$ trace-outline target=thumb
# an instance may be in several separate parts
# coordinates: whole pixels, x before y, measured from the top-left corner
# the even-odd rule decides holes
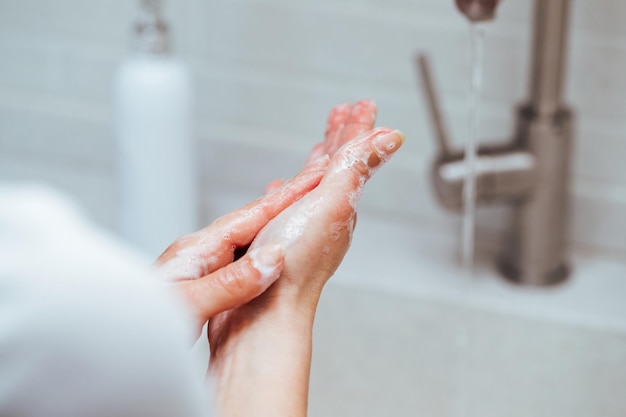
[[[262,293],[275,281],[279,278],[283,268],[285,251],[281,244],[268,244],[252,250],[237,261],[199,279],[195,280],[184,281],[180,285],[184,299],[188,302],[194,314],[202,323],[219,313],[246,303]]]

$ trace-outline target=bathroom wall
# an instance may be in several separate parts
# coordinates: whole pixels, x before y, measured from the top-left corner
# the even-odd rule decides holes
[[[322,137],[326,114],[333,104],[365,97],[375,98],[379,105],[379,124],[399,128],[407,134],[406,146],[373,181],[363,200],[365,210],[407,220],[417,233],[458,234],[458,217],[439,208],[431,195],[427,173],[434,146],[414,67],[415,53],[425,50],[430,55],[452,136],[460,144],[465,129],[468,26],[447,0],[180,0],[168,2],[167,13],[173,29],[176,51],[191,64],[197,87],[197,111],[207,219],[235,207],[212,199],[213,192],[230,193],[234,205],[242,195],[255,195],[271,178],[289,176],[297,169],[311,146]],[[116,66],[125,54],[135,2],[124,0],[89,2],[78,0],[4,0],[0,4],[0,179],[44,179],[74,194],[100,223],[112,226],[116,194],[113,172],[115,151],[111,133],[110,84]],[[567,83],[567,100],[578,114],[572,198],[572,239],[578,249],[626,255],[626,169],[622,166],[626,148],[626,30],[622,17],[626,15],[626,3],[616,0],[574,1]],[[515,105],[525,98],[528,75],[529,33],[532,1],[528,0],[503,1],[496,21],[487,27],[484,104],[481,130],[486,140],[505,140],[511,133]],[[506,209],[483,210],[480,221],[483,242],[496,243]]]

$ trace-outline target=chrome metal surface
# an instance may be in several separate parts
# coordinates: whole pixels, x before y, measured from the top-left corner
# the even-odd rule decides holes
[[[567,249],[568,199],[572,137],[572,113],[563,106],[550,117],[541,114],[531,105],[521,109],[518,116],[519,124],[518,141],[535,156],[535,184],[520,202],[514,204],[514,218],[503,253],[499,261],[500,271],[513,281],[537,286],[553,284],[566,278],[567,264]]]
[[[490,20],[495,17],[495,11],[498,4],[498,0],[455,0],[456,5],[460,12],[466,16],[471,22],[480,22]]]
[[[423,55],[419,55],[417,59],[417,64],[419,69],[419,73],[421,77],[422,85],[430,115],[433,127],[438,144],[439,156],[451,155],[452,149],[449,143],[448,136],[446,132],[442,114],[435,90],[429,65],[427,58]]]
[[[535,0],[534,26],[531,73],[530,82],[530,104],[538,113],[550,115],[558,111],[562,105],[562,93],[564,81],[564,68],[567,39],[568,21],[570,0]]]
[[[518,110],[517,127],[512,140],[503,146],[480,146],[476,163],[477,203],[505,202],[512,205],[514,211],[513,222],[509,230],[507,240],[498,262],[499,269],[506,278],[519,284],[540,286],[553,285],[566,279],[568,275],[567,254],[568,197],[573,126],[573,113],[563,104],[562,97],[567,26],[570,0],[535,0],[534,36],[529,97],[528,103]],[[445,132],[443,119],[436,96],[434,84],[425,57],[419,57],[419,69],[424,87],[424,92],[439,146],[439,151],[432,170],[435,193],[444,207],[458,210],[462,208],[462,191],[467,169],[463,152],[451,148]]]
[[[482,147],[475,163],[476,191],[477,204],[501,202],[516,202],[526,193],[530,191],[535,184],[536,164],[536,157],[528,151],[505,148],[488,148]],[[433,181],[435,192],[442,205],[449,209],[461,211],[463,207],[462,191],[468,170],[465,159],[462,154],[458,154],[446,160],[439,160],[433,167]]]

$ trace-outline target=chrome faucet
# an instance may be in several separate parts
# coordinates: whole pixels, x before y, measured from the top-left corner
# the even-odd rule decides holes
[[[480,146],[475,164],[476,196],[478,204],[504,202],[511,204],[514,211],[513,221],[507,235],[507,241],[497,262],[498,268],[507,279],[522,284],[541,286],[554,284],[564,280],[568,277],[567,251],[568,195],[573,127],[573,114],[563,102],[562,97],[567,30],[570,0],[535,0],[534,32],[529,99],[517,112],[517,125],[511,141],[506,146]],[[452,148],[449,144],[426,58],[421,55],[418,61],[426,98],[438,143],[438,153],[432,170],[435,193],[444,207],[461,210],[463,182],[468,173],[463,152]],[[498,0],[456,0],[459,10],[473,22],[493,19]]]

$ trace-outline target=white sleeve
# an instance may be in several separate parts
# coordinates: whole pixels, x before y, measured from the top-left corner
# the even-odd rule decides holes
[[[201,378],[193,368],[189,352],[191,339],[184,311],[164,288],[152,278],[147,262],[122,247],[109,236],[86,223],[76,208],[49,189],[32,186],[10,186],[0,184],[0,416],[94,417],[115,416],[185,417],[206,416],[208,407]]]

